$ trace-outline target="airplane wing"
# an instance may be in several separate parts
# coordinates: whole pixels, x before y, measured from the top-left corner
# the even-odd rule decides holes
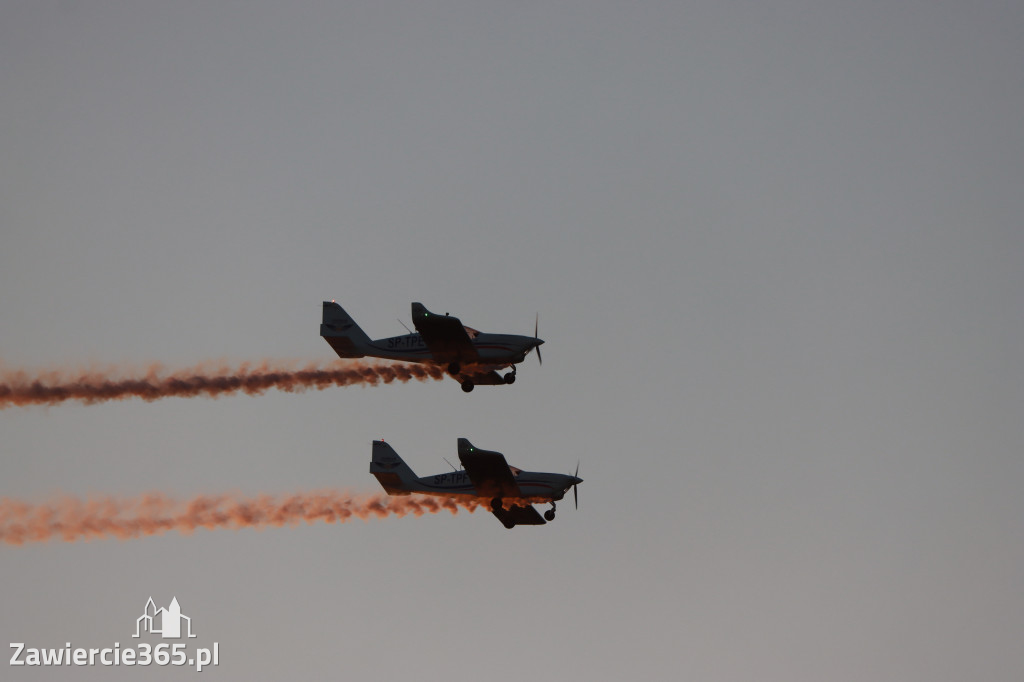
[[[475,385],[502,385],[506,383],[505,379],[495,371],[491,370],[481,370],[475,369],[472,367],[462,369],[462,375],[470,378]]]
[[[512,498],[523,497],[515,478],[519,470],[511,468],[501,453],[475,448],[466,438],[458,438],[459,459],[479,495],[490,498]],[[508,509],[500,508],[491,511],[508,529],[518,525],[542,525],[546,522],[532,505],[526,504]]]
[[[510,528],[515,525],[544,525],[546,522],[535,508],[531,505],[515,506],[508,509],[501,509],[492,512],[505,526]]]
[[[502,454],[496,452],[481,450],[473,447],[467,439],[459,438],[459,458],[466,472],[477,491],[479,495],[491,498],[496,497],[520,498],[522,494],[510,467]]]
[[[454,362],[467,364],[479,361],[478,353],[461,321],[456,317],[445,315],[438,315],[429,311],[420,303],[414,302],[411,307],[413,324],[436,361],[449,363]]]

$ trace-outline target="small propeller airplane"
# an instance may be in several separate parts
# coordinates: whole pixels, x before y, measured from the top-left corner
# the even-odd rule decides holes
[[[413,493],[445,497],[465,496],[490,498],[490,510],[509,530],[517,525],[541,525],[554,520],[556,504],[572,486],[575,503],[578,509],[577,485],[583,480],[578,477],[579,465],[574,475],[523,471],[509,465],[501,453],[477,449],[465,438],[458,438],[458,456],[465,469],[419,478],[390,445],[382,440],[373,441],[370,471],[378,480],[389,495],[407,495]],[[529,503],[503,508],[503,498],[515,499],[526,498],[530,499],[545,498],[550,501],[551,507],[543,516]]]
[[[417,332],[383,339],[371,340],[338,303],[331,301],[323,301],[323,314],[320,334],[341,358],[358,358],[368,356],[402,361],[446,365],[448,374],[460,382],[463,391],[471,392],[476,384],[485,385],[513,384],[516,378],[516,364],[522,362],[531,350],[536,349],[538,360],[542,363],[539,346],[545,342],[537,337],[537,319],[534,336],[483,333],[463,325],[457,317],[432,313],[417,301],[411,304],[412,320]],[[502,376],[497,371],[511,366],[511,371]]]

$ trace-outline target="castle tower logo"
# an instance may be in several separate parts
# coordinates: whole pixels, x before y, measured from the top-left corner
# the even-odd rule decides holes
[[[175,596],[167,608],[162,607],[157,609],[151,596],[145,606],[143,615],[138,618],[134,638],[139,638],[142,632],[148,632],[152,634],[160,634],[163,639],[178,639],[182,637],[182,620],[185,624],[185,630],[188,638],[195,638],[191,628],[191,618],[182,614],[178,601]]]

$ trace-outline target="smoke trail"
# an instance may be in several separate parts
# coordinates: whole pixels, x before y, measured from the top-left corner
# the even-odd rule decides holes
[[[214,529],[266,528],[317,522],[344,523],[354,518],[363,520],[396,516],[435,514],[446,510],[455,515],[461,508],[471,512],[488,502],[474,498],[444,498],[421,496],[358,495],[336,491],[318,491],[279,497],[267,495],[245,497],[233,495],[199,496],[189,500],[177,500],[155,493],[135,498],[100,497],[84,501],[73,497],[61,497],[40,504],[0,497],[0,542],[11,545],[61,540],[66,542],[111,537],[123,540],[161,534],[174,530],[187,534],[199,528]]]
[[[281,361],[266,360],[259,363],[244,363],[233,368],[222,365],[212,367],[209,363],[167,373],[160,364],[153,364],[135,376],[125,376],[130,370],[111,368],[103,370],[46,370],[30,373],[24,370],[0,370],[0,410],[13,406],[54,405],[68,401],[79,401],[86,404],[135,398],[152,401],[168,397],[216,397],[242,392],[251,395],[259,395],[272,388],[288,392],[298,392],[358,384],[366,386],[397,381],[443,379],[444,371],[439,367],[427,364],[335,362],[325,366],[314,363],[297,369]]]

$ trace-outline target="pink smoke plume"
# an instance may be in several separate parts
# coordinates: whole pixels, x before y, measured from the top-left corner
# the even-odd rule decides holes
[[[204,363],[191,368],[167,372],[160,364],[154,364],[139,372],[121,368],[75,370],[59,369],[33,371],[0,369],[0,409],[16,406],[55,405],[69,401],[77,401],[86,404],[133,398],[152,401],[168,397],[199,397],[216,398],[224,395],[240,393],[259,395],[272,388],[287,392],[299,392],[351,385],[373,386],[382,383],[436,380],[444,378],[444,370],[431,364],[369,363],[354,361],[337,361],[325,366],[315,363],[298,368],[283,361],[264,360],[256,363],[243,363],[233,367]]]
[[[291,526],[304,522],[344,523],[352,519],[418,516],[448,511],[455,515],[461,508],[471,512],[488,502],[474,498],[444,498],[413,495],[394,497],[383,494],[356,494],[327,490],[280,496],[201,495],[187,500],[179,500],[157,493],[131,498],[99,497],[83,500],[73,497],[62,497],[39,503],[0,497],[0,541],[11,546],[55,540],[67,542],[104,538],[129,539],[161,534],[174,530],[186,534],[198,529],[231,529]]]

